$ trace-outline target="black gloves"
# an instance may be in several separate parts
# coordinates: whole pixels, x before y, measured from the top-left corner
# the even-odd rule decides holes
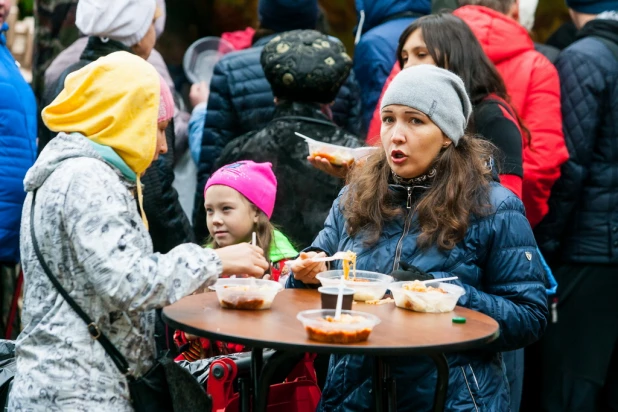
[[[427,280],[434,279],[434,276],[425,272],[422,270],[412,265],[410,265],[403,261],[399,262],[400,269],[393,272],[390,275],[394,277],[395,281],[410,281],[417,280],[422,281]]]

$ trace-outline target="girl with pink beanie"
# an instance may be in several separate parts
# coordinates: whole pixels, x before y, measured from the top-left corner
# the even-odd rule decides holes
[[[262,247],[266,259],[270,264],[270,270],[265,273],[271,280],[285,282],[283,270],[286,260],[295,258],[298,253],[287,238],[270,223],[276,199],[277,180],[272,170],[272,163],[256,163],[252,161],[241,161],[221,167],[211,176],[206,185],[204,194],[207,225],[210,235],[206,246],[214,249],[251,241],[253,232],[256,233],[257,246]],[[228,344],[191,336],[177,330],[173,336],[182,353],[175,359],[192,361],[202,358],[245,350],[242,345]]]

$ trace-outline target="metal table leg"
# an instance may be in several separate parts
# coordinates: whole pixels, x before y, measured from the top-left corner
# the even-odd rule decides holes
[[[262,370],[263,358],[263,348],[252,348],[251,353],[251,370],[250,368],[251,383],[254,393],[257,389],[258,385],[258,381]]]
[[[290,363],[297,362],[302,359],[303,353],[287,352],[283,352],[277,351],[265,362],[261,370],[261,373],[255,379],[256,385],[254,388],[254,406],[253,410],[256,412],[266,412],[268,401],[270,385],[278,370],[285,365]]]
[[[434,396],[434,412],[443,412],[445,407],[449,378],[449,369],[447,360],[444,354],[432,354],[434,355],[429,355],[436,364],[438,374],[436,388]]]
[[[383,384],[386,391],[386,403],[385,407],[388,412],[397,412],[397,402],[396,383],[390,372],[390,367],[388,363],[383,363]]]
[[[382,357],[376,356],[374,359],[372,382],[374,395],[374,410],[378,412],[386,411],[391,412],[397,412],[397,404],[396,383],[390,372],[390,367],[388,363],[384,362]]]
[[[383,402],[384,398],[383,389],[383,377],[382,373],[383,367],[383,363],[381,357],[377,356],[373,358],[374,360],[372,375],[372,382],[374,398],[374,410],[377,412],[383,412]]]

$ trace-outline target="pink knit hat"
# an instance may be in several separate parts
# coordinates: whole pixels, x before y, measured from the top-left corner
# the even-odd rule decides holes
[[[215,185],[221,185],[230,187],[236,190],[243,195],[258,208],[264,212],[270,220],[274,208],[276,196],[277,182],[276,178],[272,170],[272,164],[268,162],[264,163],[256,163],[252,161],[241,161],[220,168],[209,179],[205,187],[204,194],[209,187]]]
[[[169,120],[173,117],[174,113],[174,102],[173,97],[171,91],[169,87],[163,78],[160,76],[160,96],[158,117],[157,122],[159,123],[164,122]]]

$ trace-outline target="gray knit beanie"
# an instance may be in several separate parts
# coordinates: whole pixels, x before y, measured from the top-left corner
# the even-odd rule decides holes
[[[402,70],[391,82],[383,96],[380,108],[394,104],[404,105],[419,110],[428,116],[456,146],[464,133],[472,111],[472,107],[463,82],[460,77],[449,71],[430,65],[419,65]]]

